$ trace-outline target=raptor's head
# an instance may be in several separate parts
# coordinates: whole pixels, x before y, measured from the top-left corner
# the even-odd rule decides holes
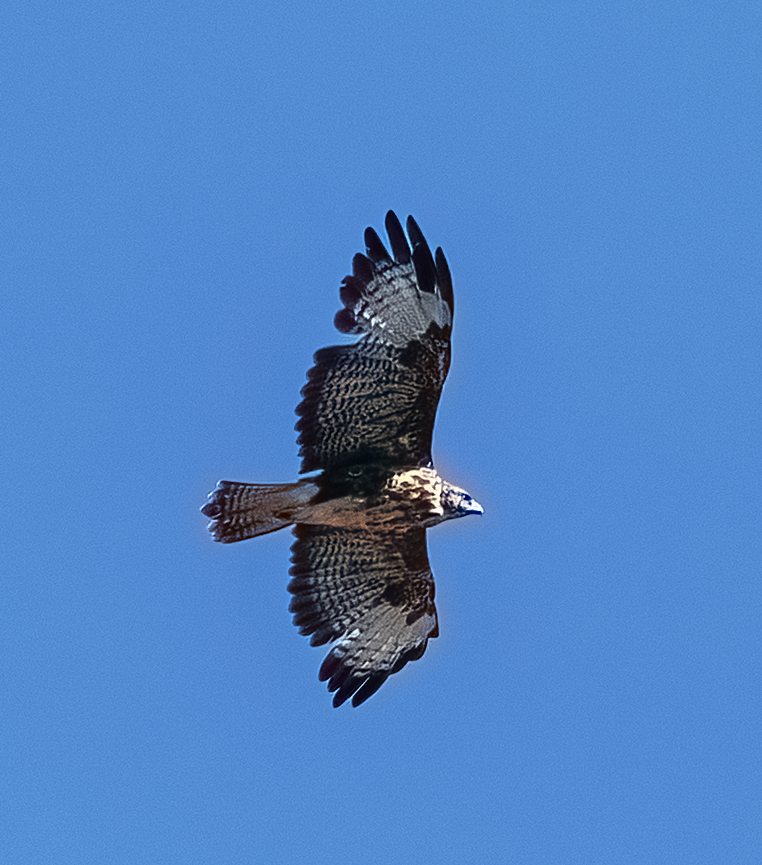
[[[450,519],[465,516],[472,514],[484,514],[484,508],[464,490],[446,483],[442,496],[442,502],[445,519]]]

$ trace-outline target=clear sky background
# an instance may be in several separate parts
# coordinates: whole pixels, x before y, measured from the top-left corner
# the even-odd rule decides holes
[[[9,863],[411,863],[758,863],[762,861],[761,304],[762,5],[754,2],[397,2],[27,2],[6,4],[2,13],[0,166],[2,521],[1,861]],[[434,433],[436,467],[482,502],[487,512],[429,532],[442,636],[363,707],[334,710],[316,672],[323,655],[298,634],[287,611],[288,532],[230,546],[212,544],[198,509],[218,478],[273,482],[297,476],[294,407],[316,348],[343,340],[332,328],[340,283],[369,223],[380,231],[387,208],[415,216],[432,245],[445,248],[456,284],[453,362]]]

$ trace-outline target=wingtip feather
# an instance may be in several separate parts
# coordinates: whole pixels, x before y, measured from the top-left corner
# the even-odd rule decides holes
[[[375,263],[387,263],[391,264],[392,260],[385,246],[377,233],[372,227],[368,227],[365,231],[364,238],[368,257]]]
[[[405,233],[399,220],[394,211],[390,210],[387,214],[385,220],[385,226],[394,257],[395,261],[400,264],[408,264],[411,259],[411,251]]]
[[[352,265],[354,279],[359,280],[364,286],[371,282],[374,276],[374,266],[372,261],[365,255],[361,253],[357,253],[353,258]]]
[[[435,265],[437,277],[437,282],[439,286],[441,297],[448,306],[450,310],[451,318],[454,314],[454,294],[451,274],[447,260],[441,247],[437,247],[435,254]]]

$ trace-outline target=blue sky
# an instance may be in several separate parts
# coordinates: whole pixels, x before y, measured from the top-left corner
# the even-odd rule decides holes
[[[2,14],[1,269],[4,561],[1,595],[3,823],[0,858],[8,863],[411,863],[757,863],[762,860],[760,504],[762,500],[760,103],[762,10],[758,3],[636,2],[422,4],[414,2],[32,3],[8,4]],[[436,466],[485,505],[486,513],[429,532],[442,636],[361,708],[334,710],[316,672],[322,656],[291,626],[286,589],[290,536],[284,532],[229,547],[210,542],[199,507],[218,479],[291,480],[298,469],[293,410],[315,349],[341,340],[332,327],[340,283],[369,223],[381,231],[387,209],[415,216],[432,245],[445,248],[456,284],[453,362],[434,433]]]

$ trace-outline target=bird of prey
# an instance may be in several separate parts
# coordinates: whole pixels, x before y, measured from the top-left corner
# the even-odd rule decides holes
[[[351,275],[342,280],[335,326],[342,333],[360,336],[353,344],[322,348],[316,353],[296,410],[302,474],[311,475],[288,484],[255,484],[220,481],[201,510],[210,520],[208,527],[215,541],[235,542],[293,526],[290,611],[301,634],[311,636],[311,645],[333,644],[318,671],[338,706],[351,697],[355,707],[375,693],[389,676],[423,655],[429,638],[438,636],[434,581],[427,554],[426,530],[446,520],[484,511],[468,493],[442,479],[433,468],[431,449],[435,415],[450,362],[450,344],[454,304],[451,275],[441,247],[433,256],[413,216],[407,219],[407,238],[395,213],[388,212],[385,223],[392,255],[372,227],[365,230],[366,254],[354,255]]]

